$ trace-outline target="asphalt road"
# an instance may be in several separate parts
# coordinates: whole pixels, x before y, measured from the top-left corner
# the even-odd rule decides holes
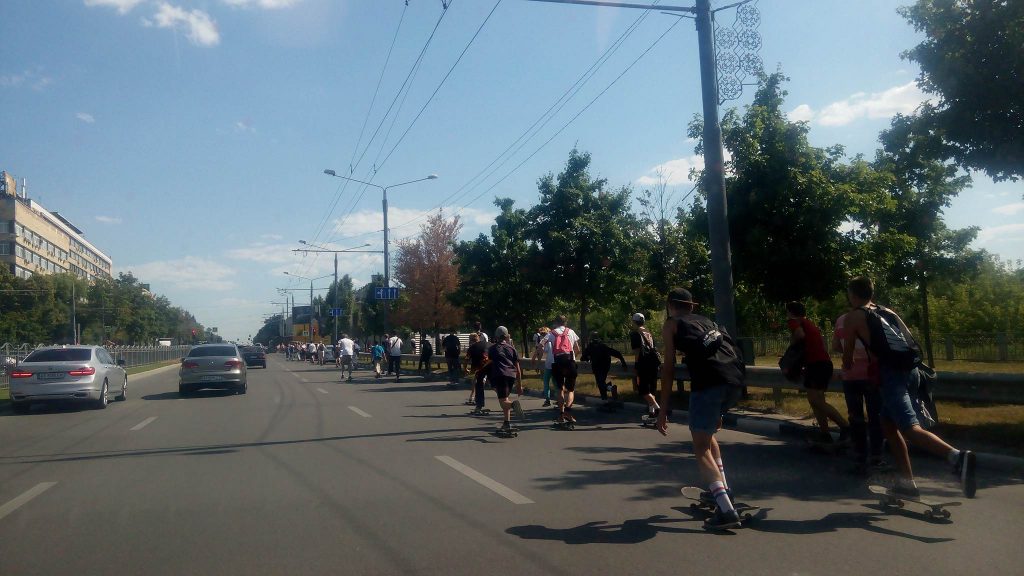
[[[865,480],[846,475],[846,459],[813,454],[792,443],[730,431],[721,434],[729,482],[741,501],[761,505],[763,514],[746,528],[723,534],[707,533],[678,490],[697,481],[685,425],[673,424],[668,438],[638,426],[636,413],[605,414],[588,408],[579,411],[576,431],[552,430],[552,414],[534,398],[523,399],[528,414],[518,438],[500,439],[491,434],[501,417],[468,417],[465,388],[454,390],[410,376],[397,383],[362,374],[352,383],[341,383],[337,371],[270,356],[267,370],[250,369],[247,396],[210,392],[179,399],[175,370],[164,370],[130,379],[129,399],[103,410],[38,407],[29,415],[0,414],[0,572],[6,576],[29,574],[454,574],[803,574],[1024,574],[1024,552],[1018,547],[1024,518],[1024,488],[1018,478],[983,475],[977,499],[965,501],[948,523],[933,523],[905,511],[883,513],[868,493]],[[945,463],[917,459],[922,488],[934,499],[962,500]]]

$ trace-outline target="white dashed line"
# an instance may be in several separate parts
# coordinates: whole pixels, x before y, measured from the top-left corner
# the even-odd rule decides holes
[[[136,431],[141,429],[151,423],[158,418],[154,416],[146,419],[141,422],[130,429],[132,431]]]
[[[357,414],[365,418],[371,418],[372,416],[368,413],[354,406],[348,406],[348,408]]]
[[[2,519],[53,486],[58,482],[42,482],[31,488],[25,492],[11,500],[2,506],[0,506],[0,519]]]
[[[307,383],[310,381],[305,378],[300,377],[300,379],[303,383]]]
[[[328,394],[328,391],[322,388],[317,388],[318,391],[324,394]]]
[[[535,502],[502,484],[492,479],[448,456],[441,456],[436,456],[437,459],[459,472],[487,488],[507,499],[515,504],[531,504]]]

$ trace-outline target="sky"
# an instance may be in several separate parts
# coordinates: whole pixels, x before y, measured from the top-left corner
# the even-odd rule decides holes
[[[283,273],[315,278],[334,272],[332,255],[295,253],[302,240],[332,249],[383,249],[381,191],[324,175],[325,169],[382,186],[439,176],[389,190],[391,240],[415,236],[426,215],[439,211],[462,218],[464,240],[488,232],[495,216],[494,197],[509,197],[525,208],[537,201],[537,178],[561,171],[573,146],[592,154],[592,172],[614,186],[650,187],[661,172],[680,199],[690,190],[689,167],[702,165],[685,128],[701,107],[696,37],[693,21],[659,13],[638,10],[500,0],[432,0],[315,0],[4,0],[0,5],[0,168],[28,182],[28,196],[78,224],[90,241],[113,258],[115,272],[130,272],[228,339],[245,340],[259,330],[265,316],[282,310],[279,288],[293,289],[297,305],[307,301],[310,282]],[[759,0],[761,49],[756,53],[769,71],[780,69],[788,76],[786,108],[792,119],[807,121],[814,146],[844,145],[848,154],[874,155],[878,135],[895,112],[910,113],[926,96],[916,88],[917,66],[899,56],[922,39],[896,12],[897,0]],[[998,183],[976,173],[973,184],[944,213],[951,227],[979,226],[976,245],[1011,260],[1024,259],[1024,183]],[[361,285],[384,268],[381,253],[340,254],[339,270]],[[617,47],[570,99],[561,98],[611,47]],[[723,109],[747,105],[755,87],[745,86],[740,98],[723,103]],[[735,9],[724,9],[715,16],[720,27],[735,26]],[[313,288],[326,288],[330,278],[314,279]]]

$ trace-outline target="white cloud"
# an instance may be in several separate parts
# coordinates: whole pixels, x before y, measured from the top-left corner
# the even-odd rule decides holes
[[[260,237],[261,239],[278,241],[283,239],[284,237],[283,235],[277,234],[262,234]]]
[[[130,11],[136,6],[142,2],[142,0],[84,0],[84,4],[88,7],[95,7],[97,6],[115,8],[119,14],[125,14]]]
[[[166,2],[160,2],[156,13],[151,20],[144,19],[143,23],[147,26],[154,26],[159,28],[182,29],[186,30],[186,36],[193,44],[201,46],[213,46],[219,44],[220,36],[216,24],[206,12],[196,9],[188,11],[180,7],[172,5]]]
[[[246,7],[254,6],[265,9],[276,9],[287,8],[297,4],[302,0],[221,0],[226,4],[230,6],[248,8]]]
[[[264,263],[284,263],[294,261],[296,253],[291,252],[296,246],[289,244],[284,244],[270,245],[261,243],[257,243],[247,247],[231,249],[226,252],[227,256],[232,259]]]
[[[994,242],[1020,241],[1024,239],[1024,223],[1011,224],[992,227],[982,228],[977,237],[978,244],[986,244]]]
[[[869,94],[862,92],[854,94],[847,98],[828,105],[815,115],[815,122],[823,126],[844,126],[862,118],[874,119],[889,118],[898,113],[911,113],[927,98],[919,88],[914,80],[901,85],[891,88],[882,92]]]
[[[1018,202],[997,207],[992,209],[992,212],[1003,215],[1013,216],[1020,212],[1024,211],[1024,202]]]
[[[43,75],[35,71],[28,70],[21,73],[0,76],[0,87],[11,88],[18,88],[24,84],[29,83],[32,89],[40,92],[54,82],[51,77]]]
[[[238,132],[256,133],[256,129],[248,122],[243,120],[235,121],[234,128]]]
[[[124,266],[126,271],[130,271],[143,282],[154,284],[167,284],[182,290],[197,290],[226,291],[234,289],[236,285],[232,278],[237,274],[235,270],[217,261],[193,256],[187,256],[181,259],[173,260],[157,261],[135,265]]]
[[[95,216],[95,220],[105,224],[122,224],[122,218],[102,215]]]
[[[659,184],[661,178],[669,187],[693,182],[690,178],[691,169],[702,170],[704,166],[704,159],[702,155],[692,155],[687,157],[675,159],[656,165],[649,170],[648,174],[637,179],[636,183],[641,186],[654,186]]]
[[[86,123],[91,124],[95,122],[95,118],[91,114],[83,112],[76,113],[76,118]]]
[[[787,115],[789,120],[794,122],[809,121],[814,118],[814,113],[811,107],[805,103],[798,106]]]
[[[334,220],[333,232],[346,237],[356,237],[354,241],[369,239],[372,242],[377,240],[371,233],[383,233],[383,214],[378,210],[366,210],[353,213],[343,222],[339,219]],[[427,217],[437,212],[437,208],[426,210],[389,207],[389,226],[393,240],[418,234],[420,226],[426,221]],[[441,214],[450,219],[457,211],[463,226],[462,237],[474,237],[484,231],[488,231],[498,213],[494,210],[484,210],[473,208],[444,207]]]

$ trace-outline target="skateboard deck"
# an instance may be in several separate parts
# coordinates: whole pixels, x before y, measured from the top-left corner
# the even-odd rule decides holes
[[[951,514],[946,508],[959,506],[963,503],[959,501],[936,502],[919,498],[912,498],[908,496],[898,495],[893,494],[889,489],[883,486],[875,485],[869,485],[869,491],[878,496],[879,504],[884,507],[890,507],[903,508],[908,501],[927,508],[924,512],[925,517],[929,519],[949,519]]]
[[[709,514],[713,514],[717,508],[717,505],[705,503],[700,500],[700,495],[703,490],[702,488],[691,486],[680,488],[680,491],[685,498],[693,501],[690,505],[691,509],[704,511]],[[759,506],[738,502],[734,502],[733,505],[742,523],[746,523],[754,519],[754,515],[760,510]]]
[[[513,426],[510,430],[506,431],[503,427],[499,426],[493,433],[497,436],[501,438],[513,438],[518,436],[519,429]]]
[[[559,421],[557,420],[553,422],[553,427],[557,429],[566,430],[575,430],[575,423],[571,421],[565,420],[567,421]]]
[[[640,425],[645,428],[654,429],[657,427],[657,423],[658,417],[652,417],[648,415],[643,415]]]

